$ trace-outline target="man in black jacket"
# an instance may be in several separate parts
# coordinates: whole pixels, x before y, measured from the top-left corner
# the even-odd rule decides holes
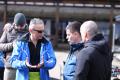
[[[78,80],[110,80],[111,74],[111,67],[112,57],[109,50],[109,47],[103,36],[103,35],[98,33],[98,28],[97,24],[93,21],[87,21],[82,24],[80,29],[82,40],[84,43],[84,47],[80,52],[78,56],[78,60],[76,64],[75,78],[73,79]]]

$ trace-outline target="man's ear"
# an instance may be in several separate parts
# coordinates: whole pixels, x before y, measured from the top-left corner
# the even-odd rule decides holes
[[[85,40],[87,41],[89,36],[88,35],[87,31],[85,34]]]
[[[28,29],[30,33],[31,31],[32,33],[32,29]]]
[[[74,32],[75,36],[76,35],[80,34],[78,32]]]
[[[87,35],[89,34],[85,33],[85,37],[89,36]]]

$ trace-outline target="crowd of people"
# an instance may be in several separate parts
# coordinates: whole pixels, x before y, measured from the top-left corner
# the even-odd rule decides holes
[[[39,80],[50,80],[49,74],[49,70],[55,67],[57,59],[56,58],[52,44],[44,35],[45,26],[43,20],[39,18],[35,18],[31,19],[29,24],[27,24],[25,15],[22,13],[18,13],[16,14],[15,14],[13,23],[8,23],[4,26],[3,31],[3,33],[0,39],[0,61],[1,59],[0,66],[0,80],[30,80],[31,76],[29,75],[32,74],[38,73]],[[63,80],[111,80],[111,76],[112,58],[112,54],[109,47],[108,43],[105,39],[103,35],[99,32],[98,26],[95,21],[91,20],[89,20],[82,23],[82,24],[78,21],[74,21],[69,23],[66,27],[66,39],[67,39],[70,46],[70,49],[69,54],[65,62],[63,73]]]

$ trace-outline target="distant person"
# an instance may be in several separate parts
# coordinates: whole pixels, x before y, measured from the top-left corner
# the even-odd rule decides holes
[[[17,69],[16,78],[16,80],[29,80],[31,78],[30,74],[35,73],[39,74],[39,80],[50,80],[49,74],[49,70],[53,68],[54,67],[56,63],[56,59],[53,48],[51,42],[46,39],[43,34],[44,34],[44,24],[43,20],[42,20],[38,18],[33,18],[35,19],[31,19],[29,27],[29,33],[24,36],[28,36],[28,40],[22,40],[22,39],[18,41],[13,50],[13,51],[12,55],[10,59],[10,63],[13,65],[11,66]],[[34,77],[37,78],[37,76]]]
[[[66,30],[66,36],[67,34],[66,38],[68,41],[70,45],[70,50],[67,60],[66,59],[63,73],[63,80],[75,80],[73,79],[74,77],[76,66],[77,56],[80,51],[83,47],[83,43],[81,41],[81,36],[79,31],[81,24],[81,23],[77,21],[72,21],[74,22],[71,22],[67,25]]]
[[[80,30],[81,35],[82,39],[82,40],[84,43],[84,48],[79,52],[78,59],[77,64],[76,62],[75,76],[74,80],[111,80],[111,67],[112,57],[110,53],[110,49],[107,42],[106,43],[105,39],[102,34],[99,33],[97,24],[93,21],[89,20],[90,21],[86,21],[81,25]]]
[[[1,51],[0,52],[0,80],[3,80],[4,72],[4,58],[5,54]],[[8,31],[8,30],[11,25],[11,23],[6,23],[3,28],[3,31]]]
[[[17,40],[19,37],[20,39],[20,36],[27,32],[26,27],[26,19],[23,13],[17,13],[14,17],[14,21],[12,25],[7,28],[5,28],[5,30],[2,35],[0,39],[0,52],[1,50],[4,54],[5,52],[5,57],[4,61],[5,65],[4,78],[4,80],[15,80],[16,70],[17,69],[13,69],[9,63],[8,60],[10,58],[12,50],[13,50],[13,46]]]

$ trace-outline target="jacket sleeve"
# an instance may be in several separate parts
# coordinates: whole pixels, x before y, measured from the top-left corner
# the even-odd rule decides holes
[[[89,55],[85,53],[87,53],[89,52],[85,50],[81,50],[79,54],[77,55],[77,59],[75,73],[74,80],[87,80],[87,76],[89,71]]]
[[[12,42],[10,43],[7,42],[7,33],[8,32],[4,31],[0,39],[0,51],[7,52],[12,51],[13,47],[13,43]]]
[[[44,68],[50,69],[54,67],[56,63],[56,59],[53,49],[52,44],[49,42],[47,46],[45,47],[43,52],[44,64]]]
[[[26,57],[23,57],[25,58],[21,60],[21,57],[24,56],[25,53],[24,53],[22,49],[23,47],[21,44],[21,42],[17,42],[13,50],[12,55],[9,60],[9,61],[13,68],[19,69],[23,69],[28,67],[26,66],[25,61]]]

